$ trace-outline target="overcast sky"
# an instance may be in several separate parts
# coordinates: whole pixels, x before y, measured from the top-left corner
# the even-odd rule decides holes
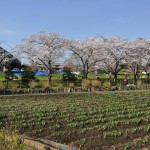
[[[0,0],[0,41],[4,42],[8,45],[13,47],[16,44],[20,44],[23,39],[34,33],[37,33],[41,31],[54,32],[58,32],[62,35],[67,38],[76,39],[80,39],[89,36],[99,35],[110,36],[119,36],[132,39],[140,37],[146,38],[150,38],[150,0]]]

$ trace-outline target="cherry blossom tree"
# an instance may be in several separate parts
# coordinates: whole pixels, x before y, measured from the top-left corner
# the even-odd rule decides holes
[[[63,37],[62,37],[57,33],[53,33],[39,32],[41,33],[31,35],[31,36],[25,39],[24,43],[17,45],[17,51],[16,51],[19,56],[26,57],[33,62],[38,65],[41,65],[45,67],[48,71],[48,80],[49,84],[51,82],[52,74],[52,64],[57,60],[62,57],[63,57],[64,51],[63,51],[65,43],[65,41]]]
[[[138,51],[137,41],[135,40],[131,41],[130,40],[126,46],[126,58],[125,56],[126,62],[131,70],[133,74],[133,76],[134,84],[137,85],[138,71],[139,73],[140,65],[140,60],[141,60],[140,58],[137,49]]]
[[[76,63],[77,62],[81,65],[82,65],[83,78],[87,78],[89,71],[90,68],[94,66],[95,66],[96,63],[101,61],[103,60],[102,55],[103,40],[102,38],[98,38],[94,37],[95,38],[87,38],[83,40],[68,40],[67,44],[68,48],[72,51],[71,58],[72,59],[76,59]],[[101,56],[100,54],[101,52]]]
[[[149,84],[150,77],[150,73],[148,69],[149,69],[150,63],[150,39],[145,39],[139,38],[141,39],[137,39],[134,43],[136,46],[136,52],[139,58],[139,64],[141,67],[145,72],[147,76],[147,81]]]
[[[103,59],[103,61],[99,63],[100,68],[107,69],[107,71],[111,72],[114,76],[114,81],[116,85],[117,83],[117,76],[118,74],[121,70],[125,64],[125,50],[124,46],[125,46],[128,40],[127,39],[123,39],[123,38],[118,37],[116,38],[104,38],[105,44],[105,50],[103,54],[105,55],[103,55],[105,59]]]

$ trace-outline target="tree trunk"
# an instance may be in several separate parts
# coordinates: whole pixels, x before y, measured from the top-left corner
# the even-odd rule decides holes
[[[86,66],[84,64],[83,69],[83,79],[87,79]]]
[[[88,72],[89,74],[88,70],[89,68],[88,64],[88,60],[85,66],[85,79],[89,78],[88,77]]]
[[[87,79],[88,73],[86,71],[85,75],[85,79]]]
[[[50,86],[52,75],[51,70],[48,70],[48,83]]]
[[[114,82],[116,86],[117,84],[117,72],[115,72],[114,75]]]
[[[148,73],[146,73],[147,77],[147,84],[149,84],[150,82],[150,74]]]
[[[134,74],[134,85],[137,85],[137,74]]]
[[[48,83],[50,86],[52,75],[52,67],[51,60],[49,60],[48,63]]]
[[[142,67],[146,73],[147,79],[147,84],[149,84],[150,82],[150,73],[148,72],[146,67],[142,66]]]

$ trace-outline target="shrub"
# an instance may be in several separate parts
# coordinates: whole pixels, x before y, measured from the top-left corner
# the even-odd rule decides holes
[[[137,82],[137,86],[139,89],[142,84],[142,81],[140,80],[138,80]]]
[[[35,89],[38,85],[39,87],[39,83],[35,82],[36,81],[32,81],[28,84],[31,89]]]
[[[110,88],[111,87],[111,83],[109,81],[105,81],[103,84],[103,88]]]
[[[57,87],[62,88],[63,87],[63,83],[59,83],[58,82]]]
[[[14,76],[14,73],[11,71],[6,71],[5,74],[5,79],[8,80],[13,80]]]
[[[63,81],[76,81],[77,79],[77,78],[75,74],[73,74],[71,69],[67,67],[64,67],[63,72],[64,72],[63,77]]]
[[[97,88],[101,86],[101,82],[98,80],[92,80],[91,83],[92,87]]]
[[[69,83],[69,87],[72,88],[76,87],[75,86],[75,83]]]
[[[27,84],[33,80],[35,80],[35,75],[34,70],[33,72],[30,68],[26,68],[24,72],[22,73],[22,77],[21,78],[22,82]]]
[[[0,82],[0,90],[4,90],[5,88],[5,84],[2,82]]]
[[[49,83],[44,81],[42,81],[41,86],[41,87],[45,89],[49,89]]]
[[[82,82],[82,87],[87,88],[88,88],[92,85],[91,84],[90,80],[86,79],[83,79]]]
[[[9,88],[13,90],[13,91],[17,91],[19,87],[17,83],[15,83],[11,82],[10,84],[9,82]]]

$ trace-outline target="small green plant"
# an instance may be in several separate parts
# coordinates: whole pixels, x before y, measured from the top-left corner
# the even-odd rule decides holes
[[[124,150],[128,150],[130,148],[130,144],[128,143],[127,142],[124,146]]]
[[[4,113],[0,112],[0,120],[5,118],[6,116]]]

